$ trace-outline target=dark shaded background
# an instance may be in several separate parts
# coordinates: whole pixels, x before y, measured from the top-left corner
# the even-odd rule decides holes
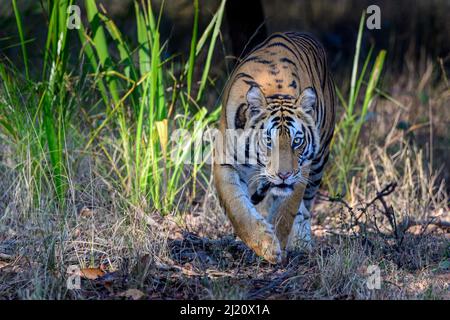
[[[388,49],[388,65],[392,68],[403,68],[405,56],[421,60],[422,56],[439,57],[449,59],[450,45],[450,0],[384,0],[380,1],[368,0],[321,0],[235,1],[231,0],[227,13],[222,30],[223,50],[227,55],[233,53],[230,38],[230,31],[242,30],[242,33],[252,32],[255,17],[262,13],[266,16],[263,27],[269,32],[295,30],[310,32],[320,39],[326,47],[333,70],[339,69],[351,61],[353,56],[356,31],[362,11],[372,4],[380,5],[382,18],[382,30],[365,30],[365,47],[372,43],[378,48]],[[170,40],[166,54],[182,52],[188,54],[193,17],[192,1],[188,0],[166,1],[162,21],[162,36]],[[19,7],[25,14],[25,33],[34,41],[29,44],[31,57],[40,58],[44,46],[46,27],[46,17],[40,9],[40,1],[18,0]],[[2,0],[0,4],[0,52],[5,53],[10,57],[17,57],[20,64],[20,48],[10,46],[19,43],[10,1]],[[134,8],[131,0],[104,0],[99,1],[123,32],[131,38],[135,36]],[[200,32],[206,25],[219,4],[218,0],[201,0],[200,5]],[[236,2],[246,2],[250,13],[236,10]],[[153,1],[156,13],[159,9],[161,0]],[[82,7],[82,15],[85,1],[74,1]],[[79,45],[74,38],[74,48]],[[234,18],[230,18],[230,13],[235,13]],[[234,23],[230,27],[230,19]],[[261,8],[256,3],[261,3]]]

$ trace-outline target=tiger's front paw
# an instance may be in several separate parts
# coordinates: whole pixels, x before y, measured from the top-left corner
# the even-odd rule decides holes
[[[255,241],[254,246],[251,246],[257,255],[263,258],[267,261],[273,264],[277,264],[281,262],[282,254],[280,243],[271,225],[264,220],[262,220],[257,222],[258,226],[254,231],[254,239]]]
[[[261,253],[256,252],[257,254],[269,262],[273,264],[277,264],[281,262],[282,258],[282,253],[280,243],[278,239],[274,233],[272,232],[267,232],[267,234],[263,237],[261,247]]]

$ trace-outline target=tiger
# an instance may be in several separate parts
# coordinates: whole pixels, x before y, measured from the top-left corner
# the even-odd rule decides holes
[[[218,128],[218,137],[214,143],[213,178],[219,201],[231,223],[236,235],[259,256],[272,264],[281,263],[290,252],[310,251],[312,246],[310,209],[322,179],[325,166],[328,160],[335,124],[335,90],[334,83],[328,68],[324,47],[310,34],[296,32],[273,33],[238,63],[225,85],[222,97],[222,108]]]

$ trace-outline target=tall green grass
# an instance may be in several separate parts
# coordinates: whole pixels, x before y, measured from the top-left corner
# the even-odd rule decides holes
[[[218,111],[210,112],[203,106],[209,84],[209,73],[224,13],[225,0],[221,1],[216,12],[202,33],[199,29],[199,8],[201,4],[198,0],[193,1],[194,10],[190,50],[186,59],[179,55],[166,57],[167,41],[161,38],[160,27],[165,1],[156,13],[150,0],[134,1],[134,12],[136,24],[135,41],[125,37],[105,10],[94,0],[85,0],[84,24],[76,31],[67,29],[68,7],[72,4],[72,0],[59,0],[46,2],[43,8],[48,19],[45,47],[42,52],[42,70],[36,70],[28,58],[26,26],[27,19],[21,13],[15,0],[12,0],[24,68],[23,73],[11,63],[0,63],[0,74],[2,81],[0,95],[0,131],[20,148],[21,144],[34,150],[31,157],[40,165],[31,170],[40,175],[38,181],[44,181],[62,206],[67,198],[68,185],[71,178],[68,174],[72,159],[79,157],[79,151],[74,149],[73,143],[69,146],[67,141],[82,137],[86,129],[80,122],[80,114],[84,114],[87,121],[95,117],[102,120],[90,123],[86,141],[76,141],[84,145],[81,154],[103,154],[107,166],[112,172],[109,177],[120,189],[122,194],[133,204],[165,213],[174,209],[182,196],[195,199],[198,174],[202,175],[203,160],[189,163],[195,141],[201,140],[203,130],[218,117]],[[178,129],[190,132],[191,136],[182,143],[170,139],[171,132]],[[75,96],[93,96],[90,100],[92,106],[75,104]],[[81,50],[79,54],[69,50],[68,37],[73,41],[78,39]],[[73,92],[87,81],[92,84],[88,92]],[[200,68],[200,79],[194,79],[194,70]],[[76,61],[88,63],[81,68],[76,67]],[[22,108],[24,97],[31,103]],[[40,194],[45,190],[40,188],[35,191]],[[203,55],[203,59],[199,62],[199,55]]]
[[[170,158],[168,154],[175,154],[185,158],[191,156],[181,151],[173,152],[179,145],[169,143],[170,130],[185,129],[195,134],[202,134],[194,129],[193,119],[204,126],[213,120],[201,105],[204,89],[207,85],[210,63],[213,55],[223,16],[225,1],[221,2],[219,8],[198,41],[198,1],[194,1],[194,18],[190,53],[186,63],[182,69],[181,74],[175,75],[172,69],[177,62],[173,57],[163,60],[161,56],[166,44],[161,39],[159,29],[164,3],[156,16],[150,1],[134,2],[135,11],[137,43],[133,44],[126,41],[113,21],[107,17],[107,13],[99,11],[93,0],[85,0],[88,11],[89,26],[81,28],[80,35],[86,54],[90,60],[97,86],[106,105],[111,105],[102,124],[94,131],[86,147],[88,147],[95,141],[102,146],[101,132],[109,125],[118,124],[121,144],[121,161],[113,165],[124,189],[135,204],[150,204],[155,208],[164,212],[172,209],[176,198],[186,186],[187,180],[195,181],[198,170],[202,163],[193,163],[192,177],[187,176],[184,161]],[[191,98],[194,68],[199,67],[195,62],[209,40],[209,46],[196,99]],[[110,52],[111,43],[119,54],[119,61],[115,60]],[[101,150],[111,159],[106,147]],[[135,54],[139,60],[136,66],[133,61]],[[191,191],[195,194],[195,182]],[[118,96],[117,92],[123,92],[122,96]]]
[[[361,51],[362,41],[365,19],[364,11],[360,21],[350,82],[350,87],[347,101],[341,91],[336,86],[336,89],[340,104],[344,108],[344,112],[337,123],[331,149],[331,165],[325,178],[327,184],[331,194],[336,195],[342,195],[346,193],[354,175],[358,170],[358,164],[360,147],[358,143],[363,126],[367,119],[370,107],[377,96],[377,86],[382,72],[386,54],[386,50],[381,50],[373,61],[373,45],[364,60],[362,68],[359,68],[359,62],[361,58]],[[361,89],[365,84],[365,90]]]
[[[43,54],[43,68],[40,73],[42,79],[31,79],[30,70],[26,45],[28,41],[24,32],[24,19],[19,11],[15,0],[12,0],[12,6],[16,20],[25,72],[25,81],[21,83],[11,79],[6,67],[2,66],[3,89],[10,93],[4,103],[10,106],[10,112],[3,114],[3,127],[22,128],[21,135],[13,137],[17,139],[26,137],[28,142],[39,142],[38,148],[30,148],[36,152],[30,156],[34,158],[42,158],[39,153],[43,151],[47,155],[50,162],[47,173],[60,204],[63,204],[68,183],[65,167],[65,128],[70,117],[70,111],[71,106],[70,93],[66,88],[68,73],[67,66],[68,52],[66,44],[68,35],[68,30],[66,25],[68,8],[73,2],[65,0],[48,2],[48,19],[47,37]],[[29,99],[36,100],[35,104],[25,110],[21,107],[20,100],[13,99],[14,91],[23,90]],[[10,105],[18,102],[18,105]],[[12,65],[6,66],[11,69]],[[23,127],[24,123],[28,127]]]
[[[25,175],[30,193],[27,203],[29,207],[36,207],[41,201],[41,196],[44,190],[43,185],[51,185],[54,191],[51,165],[47,160],[47,156],[48,152],[44,146],[45,142],[45,131],[42,125],[34,125],[37,107],[39,103],[39,96],[36,94],[29,94],[32,89],[25,80],[26,79],[15,76],[21,72],[8,62],[0,63],[0,141],[3,153],[4,143],[9,141],[11,146],[13,146],[12,153],[5,156],[15,160],[14,164],[16,172],[20,172]]]

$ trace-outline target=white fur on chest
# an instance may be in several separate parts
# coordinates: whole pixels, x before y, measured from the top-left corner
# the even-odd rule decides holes
[[[269,190],[262,201],[258,203],[255,207],[258,212],[271,224],[279,206],[282,202],[285,197]],[[238,170],[241,180],[246,183],[241,185],[250,198],[256,192],[259,185],[258,174],[253,168],[243,166],[239,166]]]

